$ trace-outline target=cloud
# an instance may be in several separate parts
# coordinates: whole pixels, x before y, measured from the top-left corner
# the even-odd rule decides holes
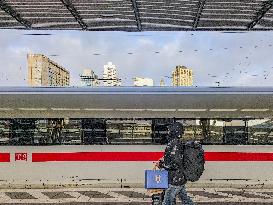
[[[120,32],[91,32],[69,31],[51,31],[52,36],[26,36],[22,34],[32,31],[10,30],[0,30],[0,47],[1,51],[0,62],[0,85],[15,85],[22,86],[26,85],[27,67],[27,53],[41,53],[46,55],[56,62],[69,70],[71,75],[71,85],[80,85],[80,81],[79,74],[86,68],[92,68],[101,78],[103,71],[103,65],[110,61],[117,65],[118,75],[123,81],[123,85],[132,85],[132,78],[138,76],[153,78],[157,86],[161,78],[170,84],[170,79],[163,76],[170,76],[172,71],[176,65],[184,65],[194,70],[194,84],[198,86],[215,86],[218,80],[222,85],[235,86],[244,85],[249,86],[272,85],[272,81],[273,61],[271,55],[273,52],[273,32],[269,31],[265,32],[253,32],[234,34],[215,32],[144,32],[145,35],[132,35],[132,33]],[[96,53],[101,55],[93,55]]]

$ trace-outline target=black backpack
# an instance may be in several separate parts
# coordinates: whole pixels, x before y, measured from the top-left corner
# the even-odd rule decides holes
[[[204,149],[203,151],[202,146],[200,143],[192,141],[191,141],[184,144],[184,156],[183,160],[184,174],[187,181],[189,181],[193,182],[198,181],[202,174],[203,174],[204,170],[205,159],[204,158]]]

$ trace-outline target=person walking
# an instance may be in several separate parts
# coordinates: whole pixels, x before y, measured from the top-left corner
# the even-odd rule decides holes
[[[180,139],[184,133],[184,128],[182,124],[178,122],[175,122],[167,126],[168,130],[167,140],[168,142],[164,153],[164,157],[157,162],[156,166],[160,169],[164,169],[168,171],[169,188],[165,190],[164,200],[163,201],[163,205],[176,205],[176,196],[178,195],[184,205],[195,205],[191,199],[187,194],[186,190],[185,185],[187,181],[185,178],[184,173],[183,161],[184,153],[184,145]]]

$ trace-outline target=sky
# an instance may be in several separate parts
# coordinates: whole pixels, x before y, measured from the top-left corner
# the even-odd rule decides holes
[[[117,74],[122,80],[122,86],[133,86],[133,77],[147,77],[154,79],[154,85],[159,85],[160,79],[163,78],[166,85],[171,85],[171,81],[170,76],[176,65],[183,65],[192,69],[194,74],[194,86],[235,86],[273,86],[273,31],[256,31],[240,33],[207,32],[203,31],[189,32],[100,32],[76,31],[37,31],[15,30],[0,30],[0,86],[27,86],[27,53],[39,53],[47,56],[70,71],[71,82],[71,86],[80,86],[80,75],[84,69],[92,69],[100,77],[102,77],[103,71],[103,65],[110,61],[117,66]],[[34,33],[44,33],[52,35],[25,35]]]

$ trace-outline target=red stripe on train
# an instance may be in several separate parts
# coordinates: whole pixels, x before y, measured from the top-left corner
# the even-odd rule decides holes
[[[0,162],[10,162],[10,153],[0,153]]]
[[[273,153],[254,153],[236,152],[207,152],[206,151],[205,156],[206,161],[273,161]]]
[[[78,152],[74,153],[33,153],[32,156],[32,161],[35,162],[58,161],[155,161],[162,157],[163,156],[163,152]]]
[[[64,161],[156,161],[163,156],[163,152],[77,152],[73,153],[32,153],[32,161],[35,162]],[[232,152],[205,152],[205,160],[208,161],[273,161],[273,153],[254,153]]]

